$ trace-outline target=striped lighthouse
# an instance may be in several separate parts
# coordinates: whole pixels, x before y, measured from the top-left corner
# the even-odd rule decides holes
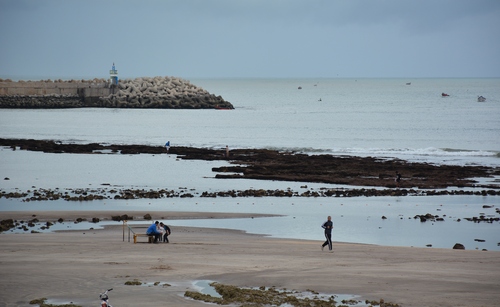
[[[115,85],[115,86],[118,85],[118,73],[116,69],[115,68],[115,63],[113,63],[112,68],[110,71],[110,81],[112,86]]]

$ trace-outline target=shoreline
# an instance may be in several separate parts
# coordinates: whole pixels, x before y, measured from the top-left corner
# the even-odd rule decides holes
[[[144,221],[146,224],[156,220],[183,219],[210,219],[239,218],[266,217],[278,216],[273,214],[245,213],[213,212],[167,211],[154,211],[146,210],[142,211],[132,210],[105,210],[101,211],[95,210],[83,211],[65,210],[55,211],[31,210],[29,211],[1,211],[2,219],[10,218],[20,220],[20,219],[27,220],[35,217],[44,222],[54,220],[61,218],[65,220],[75,220],[79,218],[90,220],[97,217],[101,220],[112,220],[111,216],[117,216],[128,215],[134,217],[129,221]],[[151,220],[144,219],[144,215],[148,214],[151,215]]]
[[[103,228],[112,227],[118,227],[123,228],[124,233],[128,232],[129,238],[131,234],[130,231],[126,231],[125,225],[129,222],[143,222],[143,224],[127,224],[132,228],[141,228],[145,225],[149,226],[156,221],[180,220],[187,219],[191,220],[202,219],[216,219],[249,218],[269,217],[280,216],[275,214],[241,213],[211,212],[168,212],[167,216],[165,211],[134,211],[130,210],[126,211],[122,210],[112,211],[76,211],[63,210],[59,211],[1,211],[0,226],[0,234],[22,234],[51,233],[65,231],[86,231],[82,228],[70,229],[61,229],[55,226],[60,229],[50,230],[52,226],[57,224],[73,222],[77,224],[84,222],[90,223],[89,231],[95,229],[91,225],[101,222],[114,221],[124,223],[119,225],[98,225]],[[241,230],[234,229],[236,232]]]
[[[304,240],[282,239],[250,234],[237,230],[188,227],[176,227],[170,237],[170,244],[131,243],[122,241],[122,227],[117,225],[101,229],[64,231],[39,234],[26,234],[0,235],[3,251],[0,255],[2,274],[0,304],[7,306],[27,306],[30,300],[45,297],[51,300],[72,302],[85,306],[98,303],[98,293],[107,288],[115,288],[110,294],[111,305],[140,305],[147,296],[148,303],[161,304],[167,302],[173,306],[207,306],[203,303],[183,298],[185,290],[195,290],[192,283],[197,280],[210,280],[241,287],[274,287],[302,291],[313,290],[321,293],[359,295],[361,299],[377,300],[381,299],[407,307],[418,306],[489,306],[500,299],[498,288],[500,281],[500,258],[497,253],[472,250],[432,249],[409,247],[396,247],[334,242],[334,254],[320,249],[321,240]],[[79,212],[44,212],[39,218],[61,217],[69,219],[84,214]],[[168,212],[168,216],[210,218],[210,213],[194,213]],[[146,286],[126,286],[125,281],[139,280]],[[153,287],[154,282],[168,283],[168,287]],[[20,212],[17,218],[29,217],[28,212]],[[88,217],[104,212],[88,212]],[[10,217],[16,216],[17,212],[9,212]]]

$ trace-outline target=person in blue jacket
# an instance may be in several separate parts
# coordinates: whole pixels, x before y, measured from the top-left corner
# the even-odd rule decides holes
[[[159,223],[157,220],[155,223],[148,227],[146,233],[148,236],[153,235],[154,237],[154,243],[156,243],[160,241],[161,239],[161,234],[157,229]]]
[[[321,249],[324,250],[324,248],[327,244],[331,253],[332,252],[333,252],[332,248],[332,244],[331,235],[334,224],[331,219],[331,216],[328,216],[327,221],[323,223],[321,227],[324,229],[324,233],[326,238],[326,241],[322,244]]]

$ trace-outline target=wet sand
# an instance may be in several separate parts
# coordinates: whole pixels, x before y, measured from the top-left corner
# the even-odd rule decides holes
[[[123,226],[112,226],[105,229],[32,234],[0,234],[0,266],[2,277],[0,283],[0,306],[29,306],[29,300],[44,297],[58,304],[73,302],[83,306],[97,305],[99,292],[107,288],[115,289],[110,293],[110,303],[115,306],[165,305],[172,306],[206,306],[206,304],[186,299],[182,296],[187,289],[193,290],[192,282],[198,280],[211,280],[231,285],[253,287],[264,286],[299,290],[314,290],[321,293],[361,295],[360,299],[383,300],[406,306],[494,306],[500,299],[500,253],[488,251],[391,247],[334,242],[334,254],[320,249],[322,234],[318,232],[318,241],[280,239],[247,234],[232,230],[174,227],[169,244],[147,244],[145,238],[140,238],[140,243],[123,241]],[[1,219],[12,218],[20,220],[31,219],[33,213],[41,220],[74,219],[78,217],[91,217],[109,218],[110,212],[3,212]],[[170,212],[152,213],[154,219],[164,216],[171,218],[225,218],[245,215]],[[149,285],[143,286],[126,286],[124,282],[138,280]],[[144,226],[133,226],[139,233],[145,232],[147,221]],[[123,212],[136,216],[143,216],[142,212]],[[153,286],[154,282],[166,283],[171,286]]]

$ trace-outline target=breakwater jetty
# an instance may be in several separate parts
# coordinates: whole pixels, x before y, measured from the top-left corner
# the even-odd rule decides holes
[[[74,108],[91,107],[114,108],[142,108],[165,109],[234,109],[233,105],[219,96],[214,95],[184,79],[173,77],[144,77],[132,79],[121,79],[118,85],[104,79],[82,80],[69,80],[15,81],[0,79],[0,108]]]

